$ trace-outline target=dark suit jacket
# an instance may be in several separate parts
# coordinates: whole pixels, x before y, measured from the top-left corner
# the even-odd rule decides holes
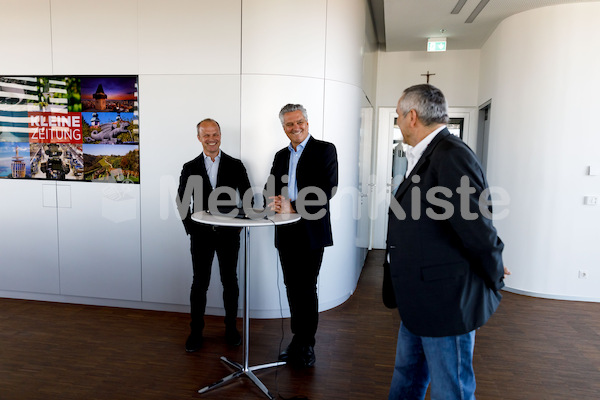
[[[204,155],[200,154],[198,157],[184,164],[182,169],[178,191],[178,197],[182,202],[190,200],[190,196],[193,196],[193,207],[188,207],[186,216],[182,218],[187,234],[196,233],[202,227],[191,219],[191,214],[197,211],[208,210],[208,199],[213,190],[207,173],[204,161]],[[221,158],[217,175],[216,187],[228,187],[238,191],[241,199],[250,187],[249,179],[245,167],[241,161],[232,157],[221,151]],[[218,196],[218,200],[229,200],[229,196],[223,193]],[[198,177],[202,178],[200,183]]]
[[[329,201],[335,193],[338,183],[338,168],[336,147],[331,143],[319,140],[311,136],[306,145],[298,162],[296,173],[298,192],[307,187],[315,187],[321,189],[326,195],[326,204],[305,206],[307,213],[314,214],[325,211],[323,217],[316,220],[302,218],[298,224],[278,226],[276,230],[275,245],[279,248],[288,246],[292,247],[308,246],[312,249],[327,247],[333,244],[329,207]],[[281,181],[282,176],[288,174],[290,153],[287,146],[276,153],[270,173],[275,177],[275,195],[281,195],[283,187],[288,184]],[[305,199],[310,201],[317,200],[317,194],[309,193]],[[295,202],[291,205],[298,211],[298,206]]]
[[[504,285],[503,280],[502,242],[497,235],[491,220],[482,216],[479,207],[479,198],[482,191],[488,187],[483,171],[475,155],[464,142],[444,129],[432,141],[411,173],[400,186],[395,197],[407,217],[397,216],[390,210],[387,242],[391,268],[391,275],[399,311],[403,323],[414,335],[435,337],[464,334],[483,325],[497,308],[501,298],[499,291]],[[477,219],[469,220],[462,217],[460,197],[456,191],[463,176],[468,177],[470,187],[475,188],[475,192],[467,196],[471,213],[477,213]],[[439,193],[433,193],[438,200],[430,201],[426,198],[427,191],[434,187],[446,187],[452,191],[451,198]],[[420,218],[413,218],[411,211],[419,205],[421,212]],[[451,208],[455,210],[450,218],[438,218]],[[433,218],[425,213],[428,207],[438,215]],[[415,184],[413,177],[419,175],[420,181]]]

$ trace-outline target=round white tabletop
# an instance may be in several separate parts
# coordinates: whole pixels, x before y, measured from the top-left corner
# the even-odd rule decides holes
[[[205,224],[219,226],[242,227],[268,226],[288,224],[298,221],[301,217],[299,213],[287,214],[278,214],[262,219],[239,218],[235,218],[219,215],[213,215],[205,211],[192,213],[191,219],[197,222]]]

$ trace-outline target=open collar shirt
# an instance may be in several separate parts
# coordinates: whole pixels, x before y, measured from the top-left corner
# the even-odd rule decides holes
[[[291,143],[287,146],[290,152],[290,157],[288,173],[288,194],[291,201],[296,201],[298,194],[298,188],[297,184],[296,171],[298,162],[307,143],[311,136],[309,133],[303,142],[298,145],[295,151]]]
[[[407,160],[407,169],[405,175],[406,179],[408,177],[420,159],[427,147],[439,132],[446,128],[446,125],[443,125],[431,133],[422,140],[414,147],[409,146],[406,152]]]
[[[220,150],[214,161],[212,161],[211,157],[206,155],[203,151],[203,153],[205,166],[208,177],[210,182],[213,189],[216,187],[217,181],[217,177],[221,156],[221,152]]]

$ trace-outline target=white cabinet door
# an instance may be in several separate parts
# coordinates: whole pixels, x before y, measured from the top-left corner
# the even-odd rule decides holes
[[[57,182],[57,196],[60,279],[61,295],[67,295],[141,301],[140,201],[140,185],[130,184],[79,182]]]
[[[56,183],[32,180],[0,179],[0,290],[43,293],[48,294],[58,294],[60,289],[59,284],[58,250],[56,197]]]

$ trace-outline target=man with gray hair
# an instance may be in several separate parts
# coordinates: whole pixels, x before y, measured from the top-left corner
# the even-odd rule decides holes
[[[388,400],[411,399],[423,399],[431,381],[431,399],[474,399],[475,379],[472,362],[476,329],[484,325],[499,305],[504,278],[510,273],[503,265],[502,256],[503,245],[492,223],[491,214],[484,213],[479,202],[488,186],[481,166],[474,153],[461,139],[451,134],[446,127],[448,116],[447,104],[442,92],[433,86],[424,84],[407,88],[397,103],[398,124],[406,144],[412,147],[407,151],[408,165],[405,177],[392,200],[398,207],[390,209],[389,215],[387,245],[391,279],[401,320],[397,345],[395,365]],[[440,214],[442,208],[453,212]],[[463,187],[466,179],[470,187]]]
[[[276,153],[270,174],[275,178],[275,195],[268,206],[277,213],[300,213],[302,219],[297,223],[276,227],[275,244],[278,249],[291,312],[291,328],[294,336],[289,346],[280,354],[279,359],[297,367],[309,367],[314,365],[316,359],[314,349],[318,320],[317,280],[325,247],[333,245],[329,208],[329,201],[336,191],[338,182],[338,168],[336,147],[331,143],[315,139],[309,133],[309,124],[306,110],[301,104],[288,104],[281,109],[279,116],[283,129],[290,141],[288,146]]]

